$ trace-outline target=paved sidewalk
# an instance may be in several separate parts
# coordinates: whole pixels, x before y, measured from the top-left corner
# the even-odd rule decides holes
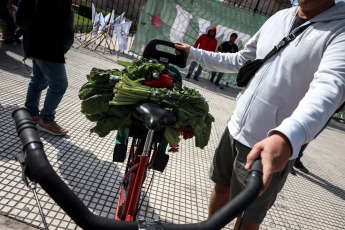
[[[86,80],[86,75],[92,67],[103,68],[119,68],[114,55],[103,55],[99,52],[91,52],[85,49],[75,49],[80,44],[77,42],[67,55],[66,66],[69,79],[69,87],[57,111],[57,121],[70,130],[67,137],[56,137],[40,131],[40,135],[48,158],[55,170],[92,212],[105,217],[114,218],[117,190],[125,169],[123,164],[112,163],[112,155],[115,136],[115,132],[102,139],[94,135],[89,136],[89,130],[93,125],[80,112],[80,103],[77,92]],[[335,229],[345,229],[345,156],[344,151],[345,129],[344,125],[332,122],[307,149],[302,161],[310,171],[310,175],[297,172],[296,177],[290,174],[284,188],[263,223],[261,229]],[[201,92],[209,102],[211,112],[215,119],[209,144],[203,150],[195,148],[192,140],[181,142],[180,152],[171,154],[165,173],[156,172],[153,185],[141,208],[140,215],[152,218],[158,215],[164,222],[183,223],[199,222],[206,219],[208,202],[213,185],[208,177],[208,170],[214,150],[225,127],[227,119],[234,109],[236,92],[229,89],[221,90],[205,79],[198,82],[191,80],[183,82],[186,86],[195,88]],[[18,162],[14,161],[14,154],[21,152],[21,145],[17,137],[11,113],[16,107],[23,107],[32,64],[30,60],[26,61],[29,71],[22,62],[22,46],[16,45],[6,46],[0,43],[0,210],[0,214],[28,224],[26,227],[20,227],[16,229],[25,229],[29,226],[43,228],[40,215],[31,191],[21,182],[21,169]],[[42,189],[38,188],[38,194],[50,229],[79,229],[75,224]],[[232,221],[225,229],[230,229],[233,225]],[[120,58],[125,59],[123,54]]]
[[[14,219],[1,215],[0,216],[0,230],[33,230],[38,229],[33,227],[32,227],[25,223],[20,222]]]

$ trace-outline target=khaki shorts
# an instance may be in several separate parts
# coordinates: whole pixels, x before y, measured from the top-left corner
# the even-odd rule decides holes
[[[244,167],[246,163],[246,158],[251,149],[244,145],[233,139],[229,133],[228,128],[225,129],[217,148],[210,169],[210,179],[217,184],[223,186],[230,187],[230,196],[233,198],[242,191],[245,185],[245,181],[249,173]],[[290,160],[281,172],[273,174],[272,180],[267,190],[245,211],[244,220],[251,223],[261,224],[267,212],[272,206],[276,199],[277,195],[281,190],[293,165],[294,160]]]

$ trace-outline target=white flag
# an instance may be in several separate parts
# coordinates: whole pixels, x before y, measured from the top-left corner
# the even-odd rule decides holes
[[[115,13],[113,9],[112,12],[109,22],[109,24],[110,28],[108,36],[108,40],[112,39],[112,38],[114,34],[114,24],[113,26],[114,22],[114,15]]]
[[[125,19],[127,18],[123,17],[120,23],[121,24],[125,23]]]
[[[120,24],[124,16],[125,12],[124,11],[121,15],[114,20],[113,25]]]
[[[113,9],[111,14],[109,23],[110,25],[114,23],[114,16],[115,14],[114,9]]]
[[[128,46],[128,35],[130,27],[132,22],[126,22],[128,23],[119,24],[115,25],[115,30],[117,41],[117,43],[119,47],[119,51],[121,52],[125,50],[127,50]]]
[[[96,14],[96,9],[93,3],[92,4],[92,21],[93,25],[94,25]]]
[[[104,17],[101,11],[99,14],[99,20],[98,24],[100,25],[98,29],[98,32],[96,33],[101,33],[103,28],[102,29],[102,25],[106,24],[104,22]]]
[[[104,28],[108,25],[111,15],[110,13],[108,14],[104,17],[104,21],[102,27]]]
[[[98,13],[96,13],[95,18],[93,24],[93,32],[92,34],[93,36],[97,34],[98,33],[98,29],[100,22],[101,13],[96,14]]]

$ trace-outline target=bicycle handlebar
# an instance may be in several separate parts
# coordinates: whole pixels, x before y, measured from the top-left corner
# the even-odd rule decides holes
[[[25,162],[32,180],[40,184],[41,186],[49,195],[75,222],[79,226],[84,229],[108,229],[131,230],[138,229],[138,222],[132,222],[118,221],[93,214],[78,197],[62,180],[56,173],[50,164],[46,156],[35,125],[28,112],[25,108],[20,108],[13,111],[12,116],[15,122],[18,135],[23,145],[23,150],[25,154]],[[247,184],[244,190],[213,215],[207,220],[199,223],[191,224],[162,224],[163,228],[167,230],[173,230],[182,229],[189,230],[193,229],[197,230],[218,229],[222,228],[249,206],[258,196],[262,183],[262,169],[261,160],[257,160],[254,164],[249,175]]]
[[[173,64],[181,68],[186,68],[187,56],[186,52],[182,50],[177,50],[181,53],[179,55],[173,54],[157,49],[157,46],[160,45],[170,47],[175,49],[175,43],[169,41],[158,39],[152,39],[146,46],[144,51],[143,53],[143,57],[148,58],[152,58],[162,63],[169,64]]]

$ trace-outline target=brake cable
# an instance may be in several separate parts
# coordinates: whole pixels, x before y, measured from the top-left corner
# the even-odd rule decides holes
[[[242,213],[240,223],[238,229],[239,230],[240,230],[242,225],[244,216],[245,214],[245,209]]]
[[[137,217],[139,213],[139,211],[142,205],[144,200],[147,195],[148,192],[151,187],[155,172],[155,170],[151,170],[153,171],[152,174],[151,179],[145,193],[142,198],[141,201],[140,205],[138,206],[137,213]]]
[[[26,166],[26,163],[23,154],[20,153],[15,156],[16,159],[20,164],[22,168],[22,178],[26,186],[30,188],[33,191],[36,202],[38,206],[39,211],[42,219],[43,225],[44,223],[45,230],[48,230],[48,228],[44,214],[38,198],[36,190],[37,186],[36,187],[36,182],[32,179],[30,178],[30,174],[29,170]]]

